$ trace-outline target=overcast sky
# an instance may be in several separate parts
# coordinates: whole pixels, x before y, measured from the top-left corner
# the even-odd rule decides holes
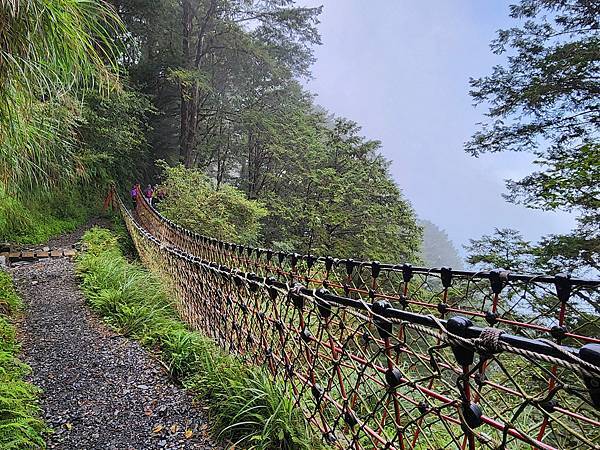
[[[324,6],[320,27],[323,45],[316,49],[317,61],[313,68],[314,79],[307,84],[308,89],[318,95],[316,101],[331,112],[352,119],[360,124],[366,137],[383,141],[383,154],[393,161],[391,169],[394,177],[420,217],[431,220],[446,231],[458,247],[475,237],[492,232],[494,226],[520,229],[526,238],[534,240],[545,234],[568,231],[574,224],[572,217],[566,214],[535,211],[507,203],[500,195],[505,191],[504,178],[517,178],[530,172],[532,159],[529,155],[512,153],[489,155],[474,158],[463,152],[463,144],[475,130],[485,111],[483,107],[474,108],[468,93],[468,78],[489,74],[493,65],[504,59],[492,54],[488,46],[497,29],[511,24],[508,14],[509,1],[499,0],[299,0],[299,5]]]

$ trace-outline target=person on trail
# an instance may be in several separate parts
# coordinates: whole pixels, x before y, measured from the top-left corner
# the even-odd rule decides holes
[[[133,204],[133,208],[135,209],[137,205],[138,189],[139,183],[135,183],[132,188],[130,192]]]
[[[150,183],[144,191],[144,196],[149,205],[152,205],[152,202],[154,191]]]

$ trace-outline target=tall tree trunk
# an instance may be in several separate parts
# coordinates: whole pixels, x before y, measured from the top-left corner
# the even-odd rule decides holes
[[[187,160],[189,160],[191,150],[188,145],[189,139],[189,89],[187,84],[180,81],[179,85],[180,87],[180,152],[179,156],[180,162],[185,164],[188,168]],[[191,68],[190,49],[190,44],[193,16],[193,9],[190,0],[183,0],[182,5],[183,10],[182,19],[182,40],[183,62],[185,70]]]
[[[182,23],[183,30],[182,39],[184,62],[184,70],[199,70],[207,50],[206,36],[216,13],[217,0],[211,0],[203,18],[197,26],[197,32],[194,37],[194,17],[198,15],[198,4],[194,7],[191,0],[183,0],[182,4],[183,8]],[[192,167],[196,159],[194,155],[197,144],[197,132],[201,93],[199,83],[195,81],[180,82],[180,157],[180,161],[187,167]]]

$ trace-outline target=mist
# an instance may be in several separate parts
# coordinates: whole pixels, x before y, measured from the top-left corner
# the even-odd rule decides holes
[[[383,155],[392,160],[391,173],[420,217],[431,220],[446,231],[459,249],[469,240],[503,227],[516,228],[528,239],[535,240],[546,234],[567,232],[575,225],[574,217],[568,213],[539,211],[508,203],[501,195],[506,192],[504,179],[517,179],[533,171],[532,155],[512,153],[490,154],[475,158],[465,153],[462,147],[484,119],[485,106],[474,107],[469,94],[469,78],[487,75],[494,65],[503,62],[505,57],[492,54],[489,45],[499,28],[515,25],[508,15],[509,2],[495,1],[414,2],[402,0],[367,2],[360,0],[333,0],[321,1],[303,0],[301,4],[309,6],[324,5],[321,22],[322,45],[315,49],[316,62],[313,68],[313,79],[305,84],[317,96],[316,102],[330,111],[358,122],[368,138],[383,141]]]

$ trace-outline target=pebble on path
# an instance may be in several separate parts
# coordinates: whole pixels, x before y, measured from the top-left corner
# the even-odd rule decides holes
[[[109,330],[86,306],[75,275],[72,261],[65,257],[20,265],[11,269],[17,289],[26,304],[27,312],[20,325],[20,336],[23,360],[32,366],[33,372],[30,381],[45,391],[41,400],[45,420],[54,430],[48,439],[48,449],[107,450],[178,449],[219,449],[208,434],[207,418],[202,408],[194,404],[192,396],[171,382],[163,367],[140,345]]]

